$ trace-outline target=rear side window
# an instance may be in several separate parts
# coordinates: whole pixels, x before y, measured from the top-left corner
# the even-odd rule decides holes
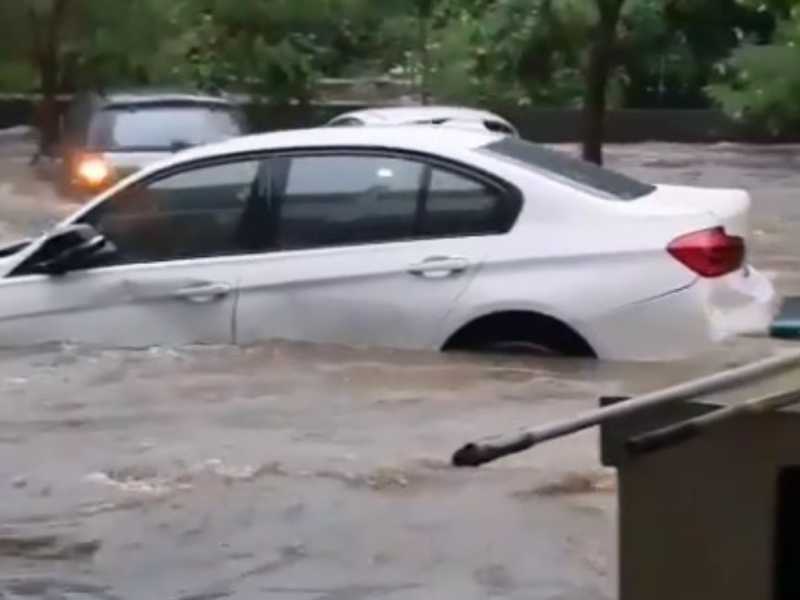
[[[607,199],[624,201],[637,199],[654,191],[655,187],[624,175],[523,140],[511,137],[507,137],[485,146],[484,150],[496,156],[522,165],[532,170],[557,179],[568,184]]]
[[[271,161],[274,181],[286,180],[285,193],[279,195],[278,239],[274,245],[281,248],[306,248],[395,241],[423,238],[470,236],[501,233],[509,229],[519,209],[518,198],[511,198],[498,188],[470,175],[416,160],[393,156],[361,155],[319,155],[278,158]]]
[[[502,232],[504,228],[504,214],[501,194],[496,190],[476,180],[445,170],[433,168],[429,188],[426,198],[423,225],[424,233],[433,236],[453,236]]]
[[[286,248],[304,248],[407,239],[413,237],[417,203],[424,164],[390,157],[352,156],[302,156],[291,159],[286,187],[281,210],[278,246]]]

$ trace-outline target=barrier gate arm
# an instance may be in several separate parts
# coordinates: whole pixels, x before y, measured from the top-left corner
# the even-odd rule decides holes
[[[691,399],[709,392],[727,389],[742,383],[762,378],[777,371],[800,365],[800,351],[792,351],[714,374],[637,396],[622,402],[590,411],[569,419],[565,419],[533,428],[512,436],[497,436],[466,444],[456,451],[451,458],[452,465],[458,467],[476,467],[509,455],[524,451],[546,441],[564,436],[656,406]]]
[[[629,453],[633,455],[640,455],[652,452],[684,442],[705,432],[716,425],[741,416],[764,414],[785,407],[800,403],[800,389],[794,389],[749,400],[733,405],[718,409],[706,414],[632,437],[627,440],[625,446]]]

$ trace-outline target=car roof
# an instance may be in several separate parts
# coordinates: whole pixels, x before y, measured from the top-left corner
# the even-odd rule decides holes
[[[311,129],[298,129],[244,136],[181,151],[170,162],[175,164],[227,155],[272,150],[302,148],[349,147],[380,148],[448,154],[448,149],[470,150],[486,145],[505,136],[485,130],[474,130],[454,128],[441,128],[429,125],[405,125],[401,126],[371,126],[347,128],[324,127]],[[431,129],[435,129],[435,135],[431,135]]]
[[[354,111],[338,116],[334,120],[342,118],[360,118],[368,124],[382,124],[391,125],[408,124],[418,122],[441,120],[467,121],[474,120],[491,120],[506,123],[508,122],[498,115],[485,110],[466,107],[448,106],[435,106],[395,107],[374,108]]]
[[[220,96],[176,89],[142,88],[130,88],[98,92],[92,95],[104,106],[131,106],[153,104],[196,104],[230,106],[233,102],[224,96]]]

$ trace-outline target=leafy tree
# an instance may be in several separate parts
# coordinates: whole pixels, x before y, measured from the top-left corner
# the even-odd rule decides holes
[[[800,0],[404,0],[134,0],[110,3],[103,0],[14,0],[0,3],[0,87],[35,88],[43,93],[43,129],[55,132],[55,93],[60,90],[128,84],[187,83],[201,87],[244,90],[275,102],[307,102],[314,96],[319,78],[395,74],[414,82],[422,103],[432,98],[472,104],[582,106],[584,111],[584,158],[601,163],[605,113],[608,106],[704,106],[707,82],[719,78],[707,91],[733,115],[767,121],[776,129],[799,118],[797,57]],[[775,31],[775,15],[782,19]],[[733,59],[720,65],[733,52]]]
[[[756,40],[748,42],[734,52],[731,60],[721,66],[720,82],[709,85],[709,93],[726,111],[737,119],[753,121],[765,124],[775,135],[789,126],[800,126],[800,32],[800,1],[794,0],[789,3],[782,3],[771,8],[783,17],[778,26],[774,37],[769,44],[758,44]],[[757,5],[764,12],[770,7],[763,2]]]
[[[57,139],[58,125],[57,95],[64,70],[65,58],[65,44],[69,37],[70,29],[73,24],[77,6],[74,0],[25,0],[20,2],[3,3],[0,7],[1,37],[4,41],[5,50],[16,65],[27,64],[38,80],[38,87],[43,96],[37,119],[42,133],[40,145],[47,151]]]
[[[743,5],[735,0],[705,0],[701,2],[685,0],[650,0],[661,5],[660,11],[648,7],[634,25],[624,27],[630,34],[631,44],[622,59],[627,81],[625,87],[624,105],[643,108],[667,106],[684,108],[706,108],[711,104],[705,88],[715,75],[719,62],[726,59],[742,40],[752,40],[760,44],[769,40],[774,30],[774,18],[770,12]],[[646,4],[638,1],[631,8]]]
[[[26,87],[42,93],[42,101],[36,112],[42,149],[48,151],[58,138],[59,122],[57,96],[59,92],[83,88],[133,82],[147,83],[152,81],[156,65],[164,63],[158,51],[163,41],[169,38],[167,14],[158,0],[137,0],[115,4],[112,11],[107,3],[94,0],[20,0],[0,3],[0,46],[6,57],[6,71],[27,73],[31,79]]]
[[[308,101],[313,94],[317,79],[323,75],[341,75],[355,64],[373,69],[378,63],[374,58],[379,47],[376,31],[380,29],[381,16],[368,0],[273,0],[257,2],[242,2],[238,0],[195,0],[190,7],[195,9],[186,36],[192,39],[193,56],[196,57],[194,75],[212,83],[243,89],[276,102]]]
[[[615,69],[619,63],[618,30],[625,0],[595,0],[591,3],[581,0],[506,0],[490,5],[486,14],[463,14],[457,25],[459,32],[446,40],[445,48],[457,49],[459,40],[468,40],[472,50],[461,47],[463,59],[457,60],[451,55],[443,67],[445,75],[436,78],[441,82],[460,81],[470,83],[461,87],[458,92],[468,96],[471,92],[485,102],[496,103],[515,101],[519,104],[581,104],[585,109],[584,157],[595,162],[602,162],[601,148],[605,115],[610,85],[616,77]],[[455,71],[449,78],[445,73]]]
[[[67,58],[64,86],[69,89],[100,88],[123,85],[172,83],[178,80],[175,73],[176,66],[186,62],[188,57],[184,48],[174,42],[180,38],[185,25],[181,20],[181,12],[190,0],[177,0],[170,4],[157,0],[131,0],[114,4],[113,8],[106,2],[95,0],[70,0],[79,6],[80,21],[66,50]]]

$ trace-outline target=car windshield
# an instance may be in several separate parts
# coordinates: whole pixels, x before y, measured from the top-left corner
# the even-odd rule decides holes
[[[148,106],[144,107],[109,108],[99,113],[92,125],[89,135],[90,147],[107,150],[166,150],[209,143],[242,134],[243,130],[235,112],[231,109],[206,106]]]
[[[643,197],[655,190],[655,186],[644,183],[627,176],[572,157],[566,154],[548,149],[543,146],[512,137],[507,137],[485,146],[484,150],[500,158],[512,161],[544,175],[549,176],[593,194],[608,199],[625,201]]]

